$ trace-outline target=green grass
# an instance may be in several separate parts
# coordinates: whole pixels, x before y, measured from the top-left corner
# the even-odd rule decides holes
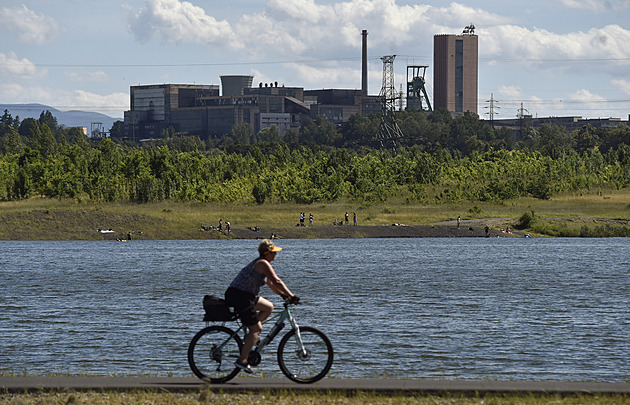
[[[443,405],[452,404],[472,405],[513,404],[556,404],[561,405],[584,404],[630,404],[630,397],[621,394],[605,395],[568,395],[544,394],[540,395],[526,394],[506,394],[470,395],[448,394],[437,395],[421,394],[404,394],[378,395],[367,393],[311,393],[295,392],[231,393],[213,392],[206,390],[195,392],[174,393],[146,391],[126,392],[67,392],[11,394],[0,394],[0,404],[22,405],[33,404],[109,404],[113,405],[134,404],[172,404],[176,405],[199,404],[225,405],[232,404],[269,404],[279,405],[312,404],[360,405],[365,404],[393,404]]]
[[[357,213],[359,225],[389,225],[393,223],[412,225],[424,225],[444,221],[454,221],[459,215],[464,220],[492,218],[491,225],[498,228],[516,225],[523,212],[534,211],[536,219],[529,232],[557,236],[578,236],[586,230],[606,230],[605,224],[622,230],[620,236],[626,231],[630,232],[630,189],[582,195],[563,194],[548,200],[522,198],[501,203],[467,202],[455,204],[423,205],[406,203],[403,199],[391,199],[382,204],[341,201],[308,205],[292,204],[239,205],[166,202],[147,204],[79,202],[74,201],[38,198],[15,202],[0,202],[0,240],[98,240],[104,238],[95,230],[112,228],[117,231],[117,236],[123,236],[132,231],[143,231],[143,239],[181,239],[226,238],[218,232],[199,232],[201,226],[217,226],[219,220],[230,221],[234,231],[256,225],[264,229],[293,228],[299,221],[299,212],[314,213],[314,226],[329,225],[334,219],[342,220],[345,213]]]

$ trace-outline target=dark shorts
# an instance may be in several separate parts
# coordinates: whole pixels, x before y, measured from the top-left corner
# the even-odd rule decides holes
[[[259,297],[247,292],[230,287],[225,291],[225,299],[229,306],[234,307],[239,317],[245,326],[251,326],[257,324],[259,321],[258,314],[256,310],[256,305],[258,301]]]

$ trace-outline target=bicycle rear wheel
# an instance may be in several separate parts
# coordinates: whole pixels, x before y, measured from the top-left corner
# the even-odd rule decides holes
[[[321,331],[313,327],[299,327],[299,330],[301,339],[305,352],[300,351],[295,330],[292,330],[285,334],[279,344],[277,354],[277,358],[279,366],[284,375],[291,380],[300,383],[312,383],[320,380],[327,374],[332,365],[334,354],[332,344],[326,335]]]
[[[213,383],[223,383],[228,381],[235,377],[240,370],[234,366],[234,362],[239,358],[243,343],[240,337],[233,331],[227,327],[215,325],[203,329],[196,334],[191,341],[188,348],[188,360],[190,368],[197,377],[205,381],[209,381]]]

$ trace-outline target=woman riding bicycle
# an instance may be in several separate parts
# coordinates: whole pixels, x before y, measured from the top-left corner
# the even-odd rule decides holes
[[[234,279],[225,293],[225,298],[229,306],[234,307],[244,325],[248,327],[248,333],[245,338],[240,357],[235,363],[237,367],[252,375],[253,371],[248,362],[248,357],[262,330],[262,323],[272,312],[274,307],[272,302],[258,295],[261,286],[266,283],[275,293],[297,304],[299,298],[293,294],[278,276],[270,263],[275,259],[276,255],[283,248],[276,246],[271,240],[263,239],[258,247],[259,257],[245,266]]]

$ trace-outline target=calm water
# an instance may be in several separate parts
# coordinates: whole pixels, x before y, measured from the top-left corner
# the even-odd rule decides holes
[[[282,240],[279,244],[285,248],[273,265],[291,289],[301,297],[304,303],[295,312],[301,324],[322,328],[332,340],[337,354],[332,372],[341,377],[391,377],[470,379],[630,381],[630,239],[472,239]],[[0,242],[0,372],[118,374],[192,375],[185,360],[188,342],[203,325],[201,299],[205,293],[221,294],[240,268],[256,255],[257,242],[252,240],[222,241],[42,242]],[[261,367],[265,374],[280,375],[275,359],[275,342],[264,356]],[[279,306],[280,302],[265,286],[262,292]]]

